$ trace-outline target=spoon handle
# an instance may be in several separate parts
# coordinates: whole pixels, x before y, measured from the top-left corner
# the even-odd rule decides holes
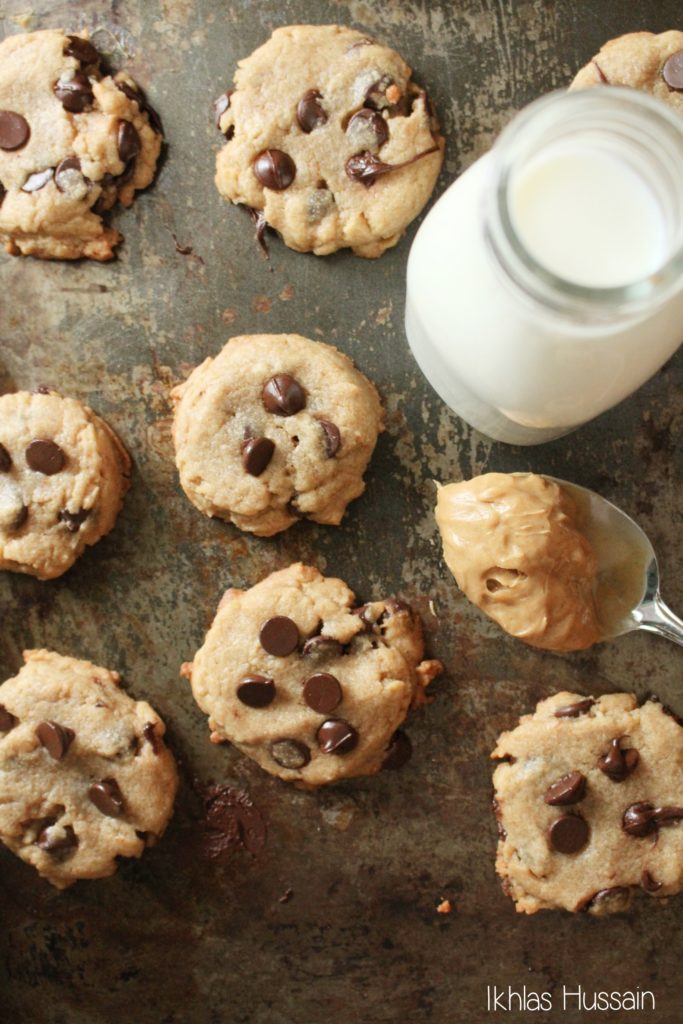
[[[683,646],[683,620],[674,614],[668,607],[661,598],[658,590],[652,600],[642,605],[635,613],[638,621],[638,628],[647,631],[660,635],[678,644]]]

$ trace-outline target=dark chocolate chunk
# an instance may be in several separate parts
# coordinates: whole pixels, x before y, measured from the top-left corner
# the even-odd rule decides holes
[[[139,154],[141,146],[139,135],[133,124],[129,121],[125,120],[120,120],[117,136],[117,149],[120,160],[127,164],[135,158]]]
[[[348,123],[346,129],[347,133],[353,134],[355,132],[372,133],[375,138],[375,144],[379,147],[385,144],[389,136],[389,129],[386,120],[376,111],[365,107],[353,114]]]
[[[92,784],[88,789],[88,795],[90,800],[101,813],[110,817],[120,817],[124,809],[124,803],[123,796],[115,779],[109,778]]]
[[[74,731],[53,721],[43,721],[35,728],[35,733],[41,744],[53,759],[60,760],[65,756],[75,736]]]
[[[2,110],[0,114],[0,149],[7,151],[13,151],[21,148],[26,144],[30,136],[30,128],[28,123],[22,115],[14,111]]]
[[[632,748],[624,750],[620,749],[620,739],[616,738],[611,741],[608,753],[598,758],[598,766],[603,773],[616,783],[622,782],[637,767],[639,760],[639,752]]]
[[[153,752],[156,756],[159,754],[162,748],[162,744],[160,736],[156,733],[155,723],[146,723],[143,729],[143,736],[152,747]]]
[[[336,677],[328,673],[321,672],[311,676],[304,682],[303,694],[306,704],[315,711],[322,714],[329,714],[342,702],[342,688]]]
[[[662,76],[665,82],[670,89],[676,91],[683,91],[683,50],[679,50],[668,57],[662,68]]]
[[[586,778],[580,771],[572,771],[548,787],[544,797],[544,802],[552,806],[559,805],[570,805],[575,804],[583,800],[586,794]]]
[[[74,533],[78,532],[80,528],[90,514],[90,510],[86,509],[81,509],[77,512],[73,513],[63,508],[59,513],[59,521],[65,525],[68,531]]]
[[[65,110],[71,113],[81,113],[95,101],[91,83],[86,75],[81,71],[75,71],[72,76],[68,73],[63,74],[55,84],[53,90],[56,96],[61,102]]]
[[[412,164],[426,156],[438,151],[439,146],[433,146],[409,159],[396,164],[388,164],[382,161],[370,151],[366,150],[352,156],[348,159],[345,165],[346,174],[353,181],[360,183],[369,188],[376,182],[379,177]]]
[[[4,445],[0,444],[0,472],[4,473],[9,472],[12,466],[12,460],[10,455]]]
[[[586,699],[564,707],[559,708],[554,712],[554,716],[558,718],[576,718],[588,712],[595,702],[593,698],[586,698]]]
[[[54,854],[63,854],[69,851],[75,850],[78,846],[78,839],[71,825],[65,826],[61,835],[58,834],[52,835],[50,830],[54,827],[54,822],[41,830],[36,840],[36,845],[44,851]]]
[[[18,719],[6,709],[4,705],[0,705],[0,732],[9,732],[17,723]]]
[[[282,416],[288,416],[296,414],[306,406],[306,395],[304,389],[294,377],[287,373],[281,373],[275,375],[267,381],[262,390],[262,402],[267,411]]]
[[[241,452],[243,465],[246,472],[251,475],[257,477],[262,474],[269,464],[273,456],[275,449],[275,444],[271,439],[264,437],[257,437],[243,442]]]
[[[328,754],[344,754],[353,750],[357,745],[359,738],[358,734],[354,727],[342,720],[330,719],[320,725],[317,734],[318,744],[322,752]]]
[[[232,91],[227,91],[216,99],[213,104],[213,109],[216,129],[220,130],[220,120],[222,116],[229,108]]]
[[[320,101],[322,97],[318,90],[312,89],[304,93],[297,106],[296,114],[297,120],[303,132],[310,133],[315,129],[325,124],[328,120],[328,116]]]
[[[294,652],[299,644],[299,632],[295,623],[289,618],[285,616],[275,616],[265,621],[261,627],[259,637],[261,645],[266,652],[277,657],[285,657]]]
[[[37,191],[43,188],[53,177],[55,172],[53,168],[47,168],[43,170],[32,174],[27,178],[22,187],[22,191],[29,193]]]
[[[63,469],[66,461],[65,455],[61,447],[51,440],[47,439],[36,439],[29,444],[25,453],[27,464],[31,470],[47,475],[54,475]]]
[[[243,704],[256,709],[264,708],[272,703],[276,695],[276,688],[273,680],[260,675],[253,675],[243,677],[237,687],[236,693],[238,698]]]
[[[662,888],[663,884],[662,882],[658,882],[647,869],[644,869],[641,874],[641,886],[644,891],[651,894],[657,892]]]
[[[78,60],[83,64],[88,65],[98,64],[101,58],[97,49],[87,40],[75,35],[67,35],[68,43],[64,50],[65,54],[73,57]]]
[[[382,764],[382,770],[399,770],[409,760],[412,754],[412,744],[407,734],[401,730],[397,730],[394,734],[389,744],[385,758]]]
[[[306,745],[296,740],[287,738],[283,738],[274,742],[271,746],[271,755],[276,763],[282,767],[293,770],[302,768],[308,764],[310,760],[310,751]]]
[[[573,854],[582,849],[587,843],[589,835],[589,826],[583,818],[577,815],[570,814],[563,816],[552,823],[549,830],[549,840],[552,847],[557,851],[564,854]]]
[[[327,458],[332,458],[338,452],[341,445],[341,437],[339,429],[333,422],[323,419],[318,420],[323,431],[325,451]]]
[[[254,174],[262,185],[267,188],[278,191],[283,191],[291,185],[295,178],[296,168],[293,160],[283,151],[275,149],[266,149],[256,157],[253,166]]]
[[[304,656],[323,657],[333,658],[341,655],[343,650],[343,646],[338,640],[328,636],[318,635],[309,639],[304,643],[302,652]]]

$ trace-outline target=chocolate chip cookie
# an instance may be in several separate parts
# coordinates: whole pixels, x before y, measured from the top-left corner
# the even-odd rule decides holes
[[[0,43],[0,238],[9,253],[56,259],[86,258],[108,261],[123,236],[103,222],[102,215],[118,202],[130,207],[136,191],[147,187],[153,179],[162,141],[161,122],[131,78],[124,71],[112,76],[101,73],[99,53],[85,34],[67,35],[56,29],[8,37]]]
[[[229,740],[271,774],[312,787],[354,776],[374,774],[384,767],[398,767],[411,751],[407,739],[399,729],[411,705],[418,703],[430,681],[442,670],[439,661],[422,661],[424,651],[420,621],[404,603],[391,598],[356,607],[354,595],[342,580],[324,577],[314,568],[297,563],[270,575],[247,591],[232,589],[225,594],[204,643],[191,664],[183,665],[183,674],[190,679],[195,700],[208,715],[212,741]]]
[[[266,223],[278,231],[289,248],[325,255],[347,246],[360,256],[375,258],[397,242],[408,224],[419,214],[433,190],[442,163],[444,144],[427,93],[412,80],[410,68],[396,52],[355,30],[337,25],[315,26],[305,25],[278,28],[267,42],[239,64],[234,89],[222,95],[215,103],[216,124],[228,141],[217,157],[216,185],[223,197],[257,211],[261,232]]]
[[[231,521],[241,529],[266,537],[282,531],[304,516],[324,524],[339,524],[348,503],[364,491],[363,475],[382,427],[383,413],[376,390],[347,357],[333,347],[295,335],[257,335],[232,338],[215,359],[208,358],[171,394],[175,402],[174,439],[181,485],[191,502],[203,513]]]
[[[119,439],[107,424],[81,402],[45,389],[38,393],[19,392],[0,396],[0,569],[30,574],[44,580],[57,577],[67,571],[88,546],[94,544],[112,529],[129,485],[130,460]]]
[[[678,718],[655,699],[638,706],[634,696],[623,693],[594,698],[563,692],[539,703],[534,714],[523,717],[515,729],[501,735],[492,757],[501,761],[494,774],[494,809],[498,820],[499,840],[496,867],[519,912],[534,913],[541,909],[583,910],[599,915],[628,909],[637,890],[657,899],[677,894],[683,883],[683,729]]]
[[[134,700],[120,688],[118,674],[84,661],[43,650],[24,651],[25,664],[16,676],[0,686],[0,840],[56,887],[62,889],[77,880],[109,876],[117,870],[117,857],[138,857],[162,835],[172,812],[178,780],[174,761],[163,740],[165,725],[148,703]]]
[[[608,41],[588,64],[578,72],[570,88],[579,88],[608,84],[624,86],[640,89],[666,102],[683,115],[683,31],[671,30],[657,35],[650,32],[634,32]]]

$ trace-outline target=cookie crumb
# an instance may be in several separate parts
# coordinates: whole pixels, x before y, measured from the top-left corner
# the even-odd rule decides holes
[[[443,899],[439,904],[436,909],[437,913],[444,914],[450,914],[452,911],[452,907],[451,902],[447,899]]]

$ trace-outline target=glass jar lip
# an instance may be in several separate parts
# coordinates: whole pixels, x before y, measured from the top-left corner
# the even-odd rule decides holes
[[[683,118],[665,103],[638,90],[621,86],[601,85],[575,91],[557,90],[534,101],[517,114],[503,130],[492,150],[494,178],[488,205],[488,240],[517,284],[534,298],[553,308],[560,309],[579,306],[596,312],[614,309],[633,310],[668,296],[683,279],[683,239],[663,265],[646,277],[615,287],[595,287],[578,283],[555,274],[536,259],[521,241],[513,223],[508,200],[511,176],[515,165],[515,147],[528,131],[529,125],[544,117],[549,121],[558,117],[558,107],[563,106],[575,114],[583,110],[595,112],[600,106],[605,113],[629,113],[647,117],[650,126],[655,123],[668,133],[683,153]]]

